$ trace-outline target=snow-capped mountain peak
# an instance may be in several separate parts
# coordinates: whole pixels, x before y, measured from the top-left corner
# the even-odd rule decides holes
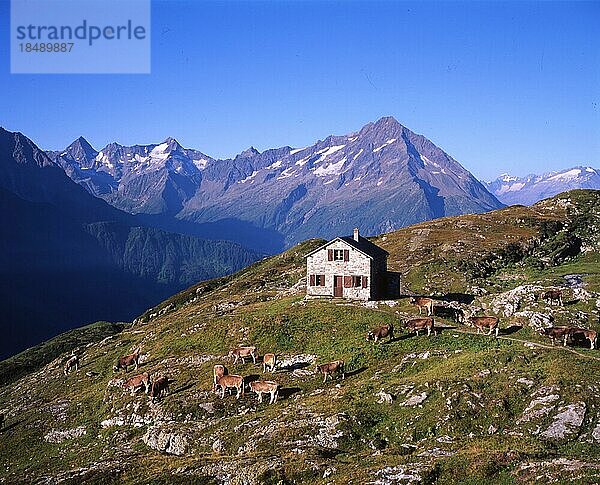
[[[496,180],[486,183],[487,188],[503,202],[507,204],[518,204],[529,205],[538,201],[568,190],[580,188],[591,189],[600,189],[600,174],[597,169],[587,166],[577,166],[565,170],[549,172],[541,175],[531,174],[524,177],[518,177],[502,174]]]
[[[172,138],[155,145],[125,147],[117,144],[108,145],[97,154],[98,174],[108,175],[118,189],[101,196],[117,207],[130,212],[177,214],[177,218],[204,223],[236,220],[282,234],[290,244],[308,237],[328,237],[348,231],[359,224],[366,233],[378,233],[436,217],[495,209],[502,206],[476,179],[455,160],[423,136],[409,130],[392,117],[384,117],[346,135],[331,135],[308,146],[294,149],[288,146],[260,151],[252,146],[230,159],[215,160],[197,151],[183,148]]]

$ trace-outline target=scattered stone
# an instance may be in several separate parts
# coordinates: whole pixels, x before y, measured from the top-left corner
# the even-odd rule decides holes
[[[487,432],[491,435],[496,433],[498,429],[494,425],[490,425],[488,428]]]
[[[523,285],[508,291],[500,294],[493,298],[490,304],[490,308],[493,313],[509,317],[517,313],[523,302],[535,302],[536,294],[543,290],[543,287],[531,285]]]
[[[392,404],[393,400],[393,396],[391,394],[387,393],[386,393],[382,388],[379,393],[375,394],[375,397],[378,397],[378,403],[381,404],[385,403],[386,404]]]
[[[544,313],[531,311],[522,311],[514,314],[514,316],[522,319],[523,323],[528,322],[529,326],[536,331],[539,332],[542,330],[553,326],[554,319],[552,315]]]
[[[600,422],[598,422],[596,426],[592,432],[592,437],[594,441],[599,442],[600,442]]]
[[[576,433],[582,425],[585,415],[587,407],[585,402],[579,402],[563,406],[558,409],[559,413],[554,418],[553,422],[545,432],[541,433],[542,437],[550,439],[563,439]]]
[[[421,404],[427,399],[428,395],[427,393],[423,392],[419,394],[418,394],[407,399],[400,405],[405,406],[410,406],[412,407],[417,406]]]
[[[528,387],[532,387],[534,385],[534,381],[528,379],[523,377],[519,378],[518,378],[516,382],[520,384],[524,385]]]
[[[533,394],[534,398],[529,404],[523,412],[522,416],[517,421],[517,423],[522,423],[529,422],[548,415],[555,407],[555,402],[559,400],[560,396],[557,394],[553,394],[559,389],[555,386],[544,386],[540,388]]]
[[[44,438],[47,442],[54,443],[60,443],[68,439],[77,438],[86,434],[86,428],[83,426],[81,426],[76,428],[64,430],[53,430],[47,433]]]
[[[397,466],[393,467],[387,467],[376,472],[375,475],[377,477],[375,481],[371,482],[374,485],[389,485],[396,484],[400,482],[411,483],[421,483],[422,478],[418,471],[411,467],[408,466],[404,467]]]
[[[187,437],[164,428],[159,425],[157,426],[151,426],[142,438],[142,439],[149,447],[162,452],[179,456],[186,454],[188,444]]]

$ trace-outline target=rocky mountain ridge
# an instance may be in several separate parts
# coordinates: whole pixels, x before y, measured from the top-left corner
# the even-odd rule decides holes
[[[415,134],[390,116],[366,125],[358,132],[343,136],[330,136],[304,148],[283,147],[259,152],[252,147],[231,159],[217,160],[195,150],[184,149],[171,137],[158,145],[125,147],[113,143],[99,151],[81,150],[77,141],[63,152],[52,155],[74,180],[115,206],[128,212],[172,216],[191,223],[222,225],[225,231],[232,226],[248,224],[258,229],[281,234],[284,247],[314,236],[329,238],[358,226],[367,234],[376,234],[432,218],[465,213],[478,213],[498,208],[502,205],[461,165],[423,136]],[[243,232],[237,236],[248,241],[247,234]]]
[[[600,189],[600,170],[587,166],[576,166],[565,170],[549,172],[541,175],[530,174],[525,177],[519,177],[503,174],[494,181],[484,183],[487,189],[492,193],[502,202],[508,205],[517,204],[530,205],[543,199],[551,197],[563,192],[574,189]]]
[[[116,209],[103,200],[92,196],[73,180],[26,136],[0,129],[0,200],[5,227],[0,238],[0,305],[4,310],[1,329],[6,335],[0,345],[0,356],[5,357],[77,325],[102,318],[116,321],[132,318],[146,307],[197,281],[223,275],[242,268],[263,255],[227,241],[210,241],[193,236],[161,230],[136,217]],[[73,147],[73,156],[82,161],[94,153],[80,140]]]

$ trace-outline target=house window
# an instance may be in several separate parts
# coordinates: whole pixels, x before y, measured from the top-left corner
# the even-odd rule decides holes
[[[340,249],[334,249],[333,252],[333,257],[334,261],[344,261],[344,250]]]
[[[363,277],[361,276],[353,276],[352,279],[352,286],[356,288],[361,287],[362,285],[362,281]]]
[[[325,275],[310,275],[310,286],[325,286]]]

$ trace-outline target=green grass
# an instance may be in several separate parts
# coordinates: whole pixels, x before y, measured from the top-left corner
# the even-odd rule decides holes
[[[8,483],[31,483],[40,478],[94,463],[111,465],[87,471],[71,483],[218,483],[215,470],[237,462],[237,471],[258,469],[258,483],[369,483],[385,467],[418,468],[423,483],[519,484],[518,464],[561,457],[592,462],[600,460],[599,447],[578,437],[561,443],[547,442],[530,433],[534,426],[547,427],[553,420],[552,414],[529,426],[516,423],[537,388],[558,385],[562,402],[586,401],[588,408],[583,433],[594,427],[600,402],[596,388],[590,387],[590,376],[597,375],[597,351],[579,348],[577,355],[558,348],[526,348],[522,342],[473,334],[473,329],[436,318],[437,323],[453,326],[432,337],[408,335],[402,329],[403,318],[416,312],[406,298],[378,309],[329,300],[302,300],[302,295],[287,291],[304,276],[304,255],[323,242],[313,239],[282,254],[253,265],[235,275],[200,283],[147,311],[136,326],[97,324],[71,332],[0,364],[0,409],[10,414],[0,442],[0,477]],[[574,210],[541,205],[532,208],[514,207],[492,213],[432,221],[376,238],[391,254],[391,268],[403,273],[406,288],[422,292],[469,293],[469,285],[478,284],[494,294],[526,283],[561,284],[565,274],[584,273],[589,290],[595,291],[600,282],[600,257],[597,250],[540,267],[527,263],[513,245],[515,240],[532,242],[551,227],[572,218],[577,235],[592,245],[594,235],[584,229],[592,223]],[[259,354],[314,354],[318,362],[345,359],[348,376],[322,384],[322,376],[281,371],[264,375],[259,363],[233,364],[223,357],[237,344],[256,344]],[[147,358],[140,371],[166,374],[172,379],[171,394],[153,407],[143,394],[132,397],[117,387],[106,388],[110,380],[126,374],[111,372],[115,360],[140,344]],[[104,419],[134,412],[141,416],[158,412],[165,426],[189,432],[189,454],[179,457],[164,455],[141,442],[147,426],[100,427]],[[223,362],[232,373],[278,380],[284,392],[276,405],[258,404],[255,396],[217,398],[211,393],[213,364]],[[581,311],[593,327],[595,299],[554,308],[557,323],[582,322]],[[461,269],[460,260],[489,258],[493,272],[483,280],[474,280]],[[397,328],[395,340],[376,345],[365,340],[366,330],[389,322]],[[88,434],[59,444],[46,443],[44,436],[51,429],[63,430],[85,425]],[[64,377],[60,363],[74,347],[84,348],[81,372]],[[337,448],[332,449],[322,443],[322,421],[339,416]],[[508,337],[550,345],[549,341],[525,326]],[[571,197],[588,210],[595,210],[594,199],[575,191]],[[423,393],[428,397],[417,407],[402,406],[406,398]],[[378,403],[376,395],[381,389],[395,397],[392,405]],[[215,456],[211,447],[216,438],[223,440],[224,453]],[[570,483],[569,472],[555,471],[556,483]],[[426,458],[420,455],[436,448],[451,455]],[[502,329],[521,322],[513,317],[502,319]],[[593,469],[583,474],[582,483],[594,483]],[[48,406],[64,405],[64,417],[58,416]],[[516,382],[521,376],[533,381],[531,388]],[[528,308],[545,311],[541,301]],[[532,256],[542,245],[532,244]],[[200,363],[191,363],[198,357],[209,359]],[[326,469],[337,470],[324,479]]]

